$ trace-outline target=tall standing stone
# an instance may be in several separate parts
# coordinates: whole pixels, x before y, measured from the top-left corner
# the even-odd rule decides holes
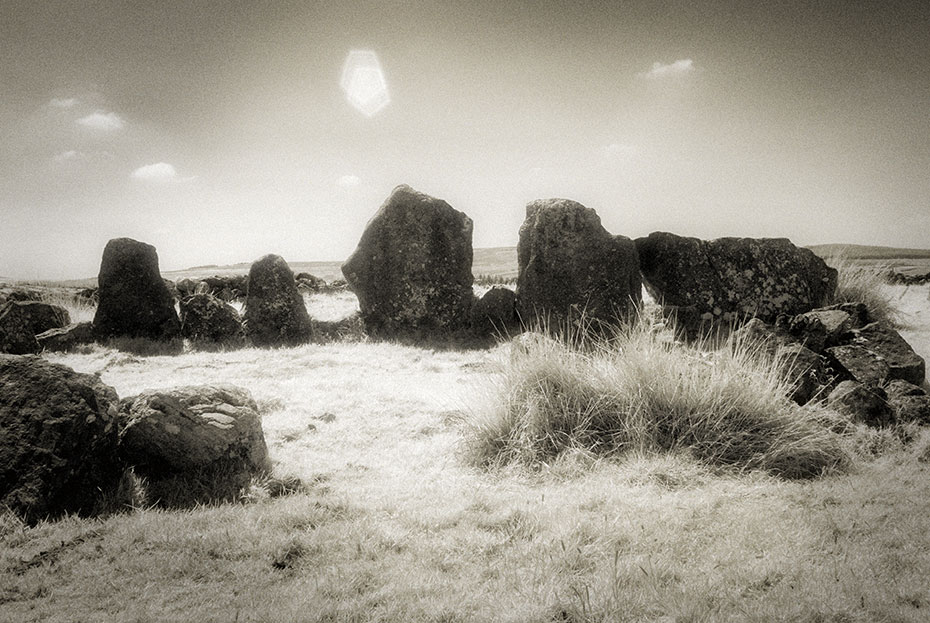
[[[254,262],[250,268],[248,292],[244,317],[245,333],[255,346],[295,346],[308,342],[312,336],[312,325],[302,297],[297,289],[293,272],[282,257],[270,253]]]
[[[462,212],[456,210],[444,201],[416,191],[408,186],[402,185],[394,189],[390,196],[368,223],[356,249],[342,267],[343,274],[358,298],[362,317],[367,329],[374,334],[393,334],[455,331],[467,325],[472,298],[472,220]]]
[[[611,235],[602,225],[597,212],[577,202],[565,199],[549,199],[530,202],[526,208],[526,218],[520,229],[518,247],[517,311],[524,323],[532,323],[536,318],[548,322],[552,328],[569,319],[583,317],[589,320],[613,323],[626,321],[634,315],[641,301],[642,284],[635,245],[628,237]]]
[[[146,338],[157,340],[170,340],[179,337],[180,325],[174,305],[174,300],[159,272],[158,257],[154,246],[128,238],[117,238],[109,241],[104,250],[98,280],[98,291],[99,301],[93,323],[96,335],[103,338],[118,337]]]

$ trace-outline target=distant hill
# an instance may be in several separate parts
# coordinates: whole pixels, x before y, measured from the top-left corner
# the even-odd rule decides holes
[[[916,269],[930,268],[930,249],[917,249],[848,244],[823,244],[806,247],[821,257],[828,258],[841,256],[851,260],[880,261],[896,265],[913,263]],[[485,275],[514,278],[518,275],[516,247],[474,248],[472,273],[476,276]],[[199,278],[215,275],[247,274],[251,265],[247,262],[225,265],[206,265],[171,271],[163,271],[163,276],[168,279]],[[343,278],[340,267],[344,260],[334,261],[288,262],[294,273],[307,272],[329,281]],[[96,278],[55,282],[55,286],[88,287],[96,285]],[[0,280],[10,282],[16,280]]]
[[[842,256],[850,259],[873,260],[916,259],[930,259],[930,249],[895,248],[891,247],[848,244],[825,244],[821,245],[811,245],[807,247],[820,257],[833,257]]]

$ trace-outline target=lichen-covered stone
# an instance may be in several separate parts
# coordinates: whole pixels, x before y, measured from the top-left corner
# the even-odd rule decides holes
[[[408,186],[397,187],[368,223],[356,249],[341,268],[351,290],[358,296],[362,318],[368,331],[375,335],[454,332],[467,326],[472,298],[472,220],[462,212],[456,210],[444,201],[416,191]]]
[[[96,335],[103,338],[119,337],[144,338],[156,340],[171,340],[179,337],[180,325],[174,306],[174,300],[159,272],[158,259],[155,247],[129,238],[117,238],[109,241],[104,250],[98,280],[98,293],[99,301],[93,322]]]
[[[111,491],[121,477],[122,469],[117,459],[117,396],[114,390],[92,375],[77,373],[63,365],[53,364],[35,356],[0,355],[0,507],[10,508],[30,523],[67,513],[85,514],[92,511],[101,492]]]
[[[829,348],[825,351],[831,358],[836,368],[852,379],[865,384],[875,386],[881,386],[889,379],[890,367],[884,359],[871,350],[859,344],[845,344]]]
[[[70,323],[70,317],[68,311],[63,307],[35,301],[20,301],[12,300],[0,307],[0,352],[14,354],[33,354],[39,352],[40,348],[35,336],[48,330],[62,327]]]
[[[925,381],[925,362],[894,328],[883,322],[874,322],[854,332],[852,343],[863,347],[882,359],[889,367],[888,379],[900,379],[919,386]]]
[[[239,343],[244,340],[243,326],[238,312],[232,306],[218,298],[208,294],[195,294],[181,300],[180,305],[181,333],[183,337],[198,343],[231,344]]]
[[[846,334],[852,329],[853,323],[849,314],[841,310],[816,309],[793,317],[789,323],[788,331],[805,346],[816,352],[822,352],[826,348],[838,345]]]
[[[642,273],[647,290],[670,313],[675,313],[688,331],[699,331],[701,323],[709,326],[757,317],[771,324],[782,314],[794,316],[825,305],[834,292],[838,273],[810,250],[797,247],[786,239],[722,238],[708,241],[661,232],[656,232],[635,241]]]
[[[257,346],[294,346],[306,343],[312,338],[312,325],[302,297],[297,289],[293,272],[281,256],[269,254],[253,263],[250,270],[248,292],[244,317],[244,326],[247,337]]]
[[[592,322],[621,323],[634,317],[641,302],[642,284],[635,245],[628,237],[611,235],[602,225],[597,213],[579,203],[565,199],[549,199],[530,202],[526,208],[526,217],[520,229],[518,247],[517,311],[523,323],[529,326],[540,320],[556,331],[564,322],[583,317]]]

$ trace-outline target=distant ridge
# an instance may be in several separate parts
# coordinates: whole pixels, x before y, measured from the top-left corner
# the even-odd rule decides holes
[[[834,257],[841,256],[851,259],[877,259],[881,260],[902,259],[925,259],[930,258],[930,249],[895,248],[891,247],[850,244],[823,244],[806,246],[820,257]]]

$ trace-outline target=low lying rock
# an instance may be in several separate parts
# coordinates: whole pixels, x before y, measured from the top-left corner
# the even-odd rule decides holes
[[[894,411],[887,401],[887,394],[881,387],[870,386],[854,381],[848,380],[840,383],[830,394],[827,402],[829,406],[838,412],[847,416],[854,422],[860,422],[873,427],[887,426],[894,423]]]
[[[216,297],[209,294],[195,294],[181,300],[180,305],[181,333],[182,337],[201,343],[230,344],[243,342],[245,338],[241,319],[235,308]]]
[[[853,327],[852,319],[847,311],[839,310],[818,309],[795,316],[789,321],[787,329],[790,334],[807,347],[816,352],[822,352],[825,348],[839,345],[844,337]]]
[[[516,297],[514,291],[503,286],[493,286],[479,298],[474,301],[471,312],[471,325],[474,332],[480,335],[509,335],[518,332],[519,323],[516,312]]]
[[[112,491],[123,472],[117,458],[117,393],[94,375],[80,374],[64,366],[47,362],[36,356],[0,355],[0,507],[8,507],[30,523],[67,513],[87,514],[93,511],[100,492]]]
[[[92,322],[84,322],[80,323],[73,323],[61,328],[51,329],[35,336],[41,350],[52,352],[61,352],[70,350],[78,346],[94,342],[94,331]]]
[[[229,385],[202,385],[160,390],[150,390],[121,402],[120,454],[123,460],[148,480],[157,491],[159,482],[171,482],[173,487],[187,480],[206,479],[216,486],[213,490],[203,492],[206,501],[235,495],[253,477],[270,469],[258,407],[247,390]]]

